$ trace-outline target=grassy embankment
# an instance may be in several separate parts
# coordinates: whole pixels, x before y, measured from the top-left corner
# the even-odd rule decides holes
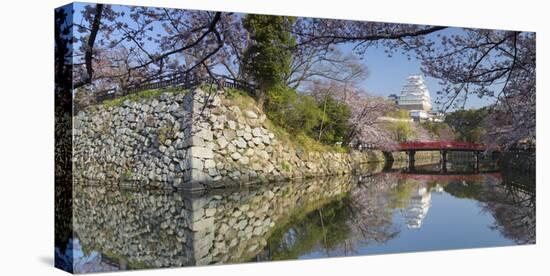
[[[311,152],[332,152],[345,153],[350,152],[348,148],[336,145],[330,145],[324,144],[308,136],[304,133],[290,134],[283,126],[275,125],[268,117],[263,125],[276,136],[278,140],[288,145],[301,148],[306,151]],[[227,89],[227,94],[226,99],[230,102],[227,104],[238,106],[242,111],[247,110],[259,110],[256,101],[245,92],[237,89]]]
[[[100,105],[107,108],[112,107],[122,106],[123,103],[127,100],[138,102],[142,100],[158,97],[162,94],[166,92],[174,94],[183,93],[187,93],[188,90],[175,87],[169,87],[171,88],[155,89],[147,90],[132,94],[127,95],[113,99],[103,101]]]

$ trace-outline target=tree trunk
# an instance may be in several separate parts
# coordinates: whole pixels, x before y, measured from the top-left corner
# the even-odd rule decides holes
[[[256,89],[256,100],[259,108],[263,111],[264,111],[264,106],[267,93],[265,89],[261,88],[260,87],[257,91]]]
[[[318,141],[320,141],[322,136],[322,132],[324,125],[324,121],[326,114],[326,109],[327,99],[328,95],[326,95],[324,100],[323,115],[321,119],[321,122],[319,132]]]

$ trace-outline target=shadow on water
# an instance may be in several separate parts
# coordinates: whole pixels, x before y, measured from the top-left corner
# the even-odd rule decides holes
[[[242,262],[390,253],[535,243],[535,201],[534,178],[509,172],[499,174],[494,163],[481,164],[479,173],[469,172],[470,163],[455,161],[445,175],[438,171],[438,164],[426,164],[417,167],[417,171],[412,172],[397,166],[383,170],[384,164],[372,164],[360,169],[356,175],[300,180],[257,186],[216,190],[200,194],[192,194],[184,192],[121,187],[107,184],[77,183],[74,187],[75,194],[74,207],[75,239],[70,247],[74,258],[75,271],[83,272],[126,269],[153,268]]]

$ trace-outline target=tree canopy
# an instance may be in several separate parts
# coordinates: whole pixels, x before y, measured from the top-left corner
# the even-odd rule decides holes
[[[276,93],[282,90],[284,86],[284,76],[289,74],[292,55],[290,49],[296,43],[289,31],[290,27],[293,23],[294,19],[290,17],[266,15],[258,15],[250,14],[243,17],[243,26],[248,32],[251,40],[248,47],[244,52],[243,61],[245,71],[258,86],[256,98],[262,107],[266,96],[269,97],[268,93]]]
[[[489,113],[487,109],[471,109],[469,110],[460,110],[450,113],[446,116],[445,121],[455,132],[455,139],[459,141],[476,142],[478,143],[483,142],[483,138],[486,133],[486,129],[483,125],[483,120],[487,117]]]
[[[536,93],[536,35],[530,32],[475,29],[343,20],[260,15],[145,7],[76,3],[71,10],[61,9],[56,12],[55,40],[56,50],[56,79],[59,86],[70,83],[72,88],[85,94],[76,97],[79,101],[102,91],[123,91],[129,87],[165,79],[173,73],[189,73],[214,76],[220,74],[242,81],[256,84],[257,88],[254,96],[273,118],[283,115],[283,110],[300,110],[308,101],[295,95],[306,94],[313,96],[318,106],[327,96],[347,106],[349,111],[348,134],[341,138],[325,140],[363,141],[384,136],[374,121],[388,104],[368,95],[361,84],[369,76],[366,63],[361,60],[372,47],[384,47],[389,57],[398,52],[420,60],[422,73],[439,80],[442,85],[436,101],[446,111],[463,109],[466,102],[473,97],[491,99],[496,103],[489,107],[492,111],[483,121],[488,133],[484,135],[503,144],[510,144],[522,139],[535,139]],[[324,128],[327,109],[320,118]],[[324,140],[322,130],[314,138]],[[309,112],[313,119],[317,112]],[[351,50],[342,51],[342,45]],[[317,93],[315,88],[325,92]]]

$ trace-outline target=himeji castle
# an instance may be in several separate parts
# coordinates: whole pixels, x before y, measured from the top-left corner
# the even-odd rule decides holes
[[[394,101],[398,108],[408,110],[410,111],[410,116],[415,120],[440,120],[437,113],[432,112],[432,106],[430,94],[422,75],[409,75],[404,86],[403,87],[399,96],[393,94],[388,97]]]

